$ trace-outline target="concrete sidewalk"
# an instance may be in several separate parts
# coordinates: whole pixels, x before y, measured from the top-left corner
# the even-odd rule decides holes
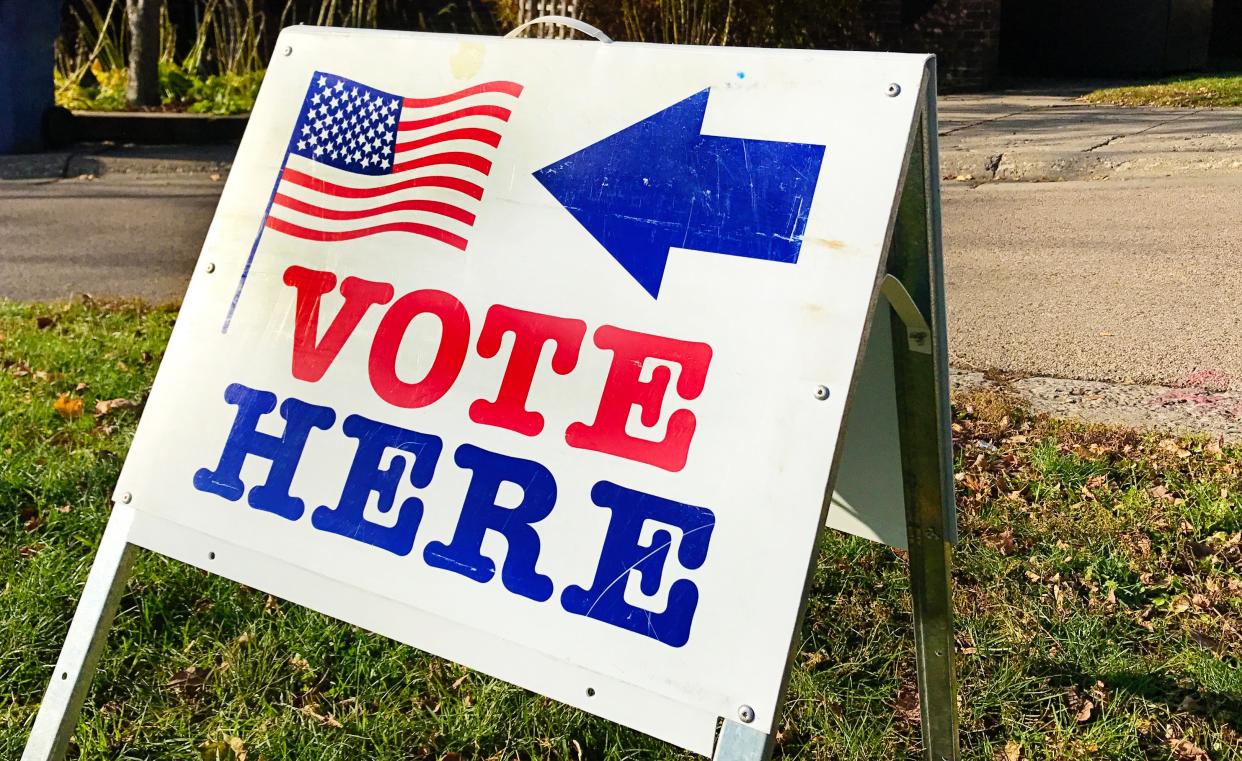
[[[939,126],[942,176],[946,179],[979,183],[993,181],[1045,181],[1224,173],[1242,173],[1242,109],[1128,108],[1085,104],[1070,96],[1014,93],[992,93],[983,95],[946,95],[939,100]]]

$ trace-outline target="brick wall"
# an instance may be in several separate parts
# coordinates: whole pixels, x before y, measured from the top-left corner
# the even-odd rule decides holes
[[[873,30],[880,48],[913,52],[931,52],[937,55],[941,90],[945,91],[983,89],[994,83],[998,67],[1002,0],[872,0],[864,3],[865,24]]]

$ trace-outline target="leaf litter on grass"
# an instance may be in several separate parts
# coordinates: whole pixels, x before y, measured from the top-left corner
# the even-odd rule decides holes
[[[961,541],[955,553],[955,604],[963,755],[971,760],[1136,759],[1242,761],[1242,509],[1242,450],[1216,442],[1071,423],[1031,415],[1000,390],[960,394],[954,400],[953,434]],[[82,758],[354,759],[527,758],[693,758],[662,743],[267,595],[155,556],[142,554],[74,737]],[[18,757],[106,517],[110,492],[175,315],[138,305],[0,305],[0,478],[0,694],[12,696],[0,710],[0,758]],[[824,759],[908,758],[921,750],[905,553],[829,531],[820,550],[786,705],[774,728],[777,758]],[[63,393],[97,414],[65,418],[52,408]]]

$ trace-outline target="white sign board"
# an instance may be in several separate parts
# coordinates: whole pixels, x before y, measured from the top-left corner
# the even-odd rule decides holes
[[[296,28],[283,33],[234,165],[116,492],[135,510],[132,541],[428,650],[702,753],[711,753],[718,718],[753,711],[753,726],[766,733],[776,716],[846,407],[882,271],[883,251],[919,104],[926,56],[682,47]],[[854,515],[851,530],[879,537]],[[860,509],[865,492],[839,503]]]

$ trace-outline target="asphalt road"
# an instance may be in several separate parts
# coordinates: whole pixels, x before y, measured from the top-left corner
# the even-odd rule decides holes
[[[1003,370],[1066,378],[1172,384],[1198,370],[1219,369],[1242,381],[1242,174],[1049,183],[992,183],[973,188],[961,183],[945,184],[944,219],[952,361],[959,367]],[[184,290],[222,185],[207,179],[102,179],[35,184],[0,183],[0,297],[23,300],[63,298],[84,292],[97,296],[134,296],[157,302],[178,299]]]
[[[39,300],[64,298],[79,294],[136,297],[157,303],[181,299],[216,205],[223,183],[203,177],[191,180],[155,179],[92,180],[72,179],[49,182],[0,182],[0,299]]]
[[[991,183],[973,189],[958,183],[945,184],[943,196],[951,360],[956,365],[1080,379],[1175,384],[1193,372],[1209,369],[1224,370],[1242,388],[1242,172],[1228,175],[1047,183]]]

